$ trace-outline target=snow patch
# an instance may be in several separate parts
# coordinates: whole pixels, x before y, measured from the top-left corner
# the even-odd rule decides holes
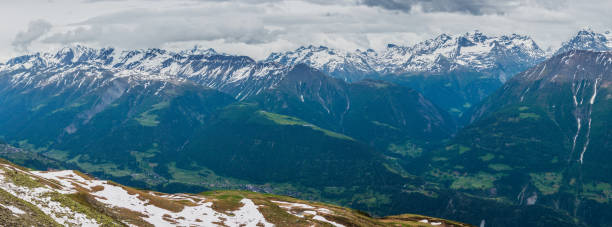
[[[0,204],[0,206],[8,209],[14,214],[18,215],[25,214],[26,212],[16,207],[10,205],[6,205]]]

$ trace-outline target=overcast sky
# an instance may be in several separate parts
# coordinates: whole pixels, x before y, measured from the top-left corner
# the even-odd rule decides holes
[[[190,48],[196,44],[222,52],[247,55],[257,59],[265,58],[270,52],[284,51],[311,44],[343,49],[382,49],[388,43],[407,45],[445,33],[458,34],[476,30],[492,35],[517,33],[531,36],[545,49],[550,46],[557,47],[580,29],[586,27],[602,32],[612,28],[612,1],[606,0],[386,0],[303,0],[292,1],[271,0],[16,0],[2,1],[0,9],[0,61],[4,61],[11,57],[38,51],[53,51],[60,47],[77,43],[93,47],[104,47],[111,46],[122,49],[146,48],[155,47],[171,49]]]

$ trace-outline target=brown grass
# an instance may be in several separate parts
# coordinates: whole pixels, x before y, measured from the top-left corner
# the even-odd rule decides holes
[[[83,173],[79,171],[73,170],[74,173],[79,176],[87,180],[95,180],[95,178],[93,176]]]
[[[113,215],[108,215],[114,217],[118,219],[123,220],[133,225],[145,227],[153,227],[153,225],[145,221],[143,218],[147,218],[149,216],[135,211],[125,208],[114,208],[113,211]]]
[[[150,194],[146,191],[143,191],[128,187],[120,185],[119,186],[126,190],[128,194],[133,195],[138,195],[138,199],[142,201],[147,201],[147,205],[150,204],[158,207],[164,209],[174,212],[180,212],[185,208],[185,204],[170,199],[157,196]]]
[[[81,192],[85,192],[87,193],[91,192],[91,190],[87,188],[83,187],[79,184],[77,184],[73,182],[71,184],[77,191]]]
[[[222,221],[216,222],[211,222],[214,224],[219,225],[217,226],[230,227],[224,223],[226,220],[226,219],[222,217],[218,218]]]
[[[102,191],[104,190],[104,186],[102,185],[96,185],[98,186],[91,187],[91,191],[95,193],[96,192]]]
[[[174,224],[175,225],[179,223],[177,222],[173,219],[172,218],[170,215],[166,214],[165,213],[162,217],[162,219],[170,223],[170,224]]]

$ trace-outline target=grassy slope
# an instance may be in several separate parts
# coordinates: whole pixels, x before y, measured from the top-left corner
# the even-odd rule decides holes
[[[446,220],[417,215],[406,214],[397,216],[381,218],[374,218],[356,210],[328,204],[305,201],[289,197],[243,191],[209,191],[195,195],[189,195],[211,202],[214,210],[221,213],[230,214],[244,205],[240,201],[244,198],[248,198],[254,202],[267,221],[278,226],[329,226],[329,223],[315,219],[313,215],[309,215],[305,211],[309,208],[282,208],[277,201],[306,205],[318,209],[324,209],[332,211],[328,214],[322,214],[325,219],[347,226],[431,226],[418,221],[426,220],[431,223],[439,222],[444,226],[469,226],[464,224]],[[91,195],[92,189],[81,188],[74,194],[50,193],[52,200],[58,201],[64,206],[78,213],[82,213],[96,220],[106,226],[112,226],[122,222],[127,222],[140,226],[151,226],[143,221],[137,212],[132,212],[118,208],[111,209],[97,201],[95,197]],[[8,193],[0,189],[0,222],[28,226],[34,225],[53,226],[59,226],[53,219],[35,206]],[[131,194],[138,195],[152,204],[171,212],[178,212],[186,206],[192,206],[188,201],[170,200],[162,193],[142,191],[137,189],[123,186],[110,182],[125,189]],[[17,185],[32,187],[59,187],[55,181],[9,169],[1,166],[5,181]],[[29,170],[0,159],[0,163],[13,167],[19,170]],[[16,207],[25,213],[15,213],[4,206]],[[91,181],[89,176],[76,172],[80,176]]]

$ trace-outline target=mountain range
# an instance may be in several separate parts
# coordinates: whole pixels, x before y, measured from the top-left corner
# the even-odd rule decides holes
[[[604,226],[610,223],[601,218],[609,213],[609,176],[596,172],[607,169],[610,129],[605,120],[609,115],[609,54],[600,51],[609,49],[607,35],[584,30],[563,45],[554,57],[547,54],[529,37],[518,35],[493,37],[477,32],[454,36],[442,35],[409,47],[390,45],[381,53],[371,50],[351,52],[311,46],[284,53],[275,53],[260,61],[199,48],[181,51],[154,49],[121,51],[111,48],[95,49],[79,46],[65,48],[55,53],[39,53],[13,58],[0,66],[0,140],[20,148],[19,152],[0,152],[2,157],[33,168],[75,169],[131,186],[173,193],[198,192],[217,189],[236,189],[281,194],[344,205],[380,216],[405,213],[417,213],[460,220],[468,223],[501,226],[527,225],[532,226]],[[581,211],[595,206],[599,212]]]
[[[357,50],[353,52],[342,51],[328,48],[323,46],[317,47],[312,46],[301,47],[296,50],[283,53],[272,53],[264,62],[275,62],[286,65],[305,64],[322,71],[326,72],[331,76],[350,81],[360,80],[364,78],[379,76],[384,76],[388,74],[440,74],[452,71],[469,70],[479,72],[495,72],[498,79],[502,81],[540,61],[545,60],[546,54],[530,37],[513,34],[509,36],[491,37],[477,31],[453,36],[443,34],[433,39],[424,41],[411,46],[401,46],[390,44],[380,53],[370,49],[365,51]]]

